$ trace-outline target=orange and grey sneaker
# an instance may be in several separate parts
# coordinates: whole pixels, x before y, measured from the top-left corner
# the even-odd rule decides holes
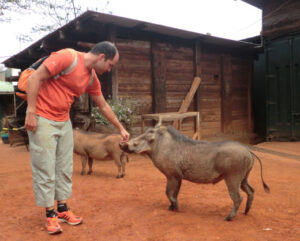
[[[58,221],[58,217],[56,216],[54,217],[48,217],[46,220],[46,228],[48,233],[50,234],[54,234],[61,233],[63,231]]]
[[[72,211],[68,210],[68,211],[61,212],[57,212],[58,218],[59,221],[62,222],[66,222],[71,225],[77,225],[82,223],[83,219],[80,217],[75,215]]]

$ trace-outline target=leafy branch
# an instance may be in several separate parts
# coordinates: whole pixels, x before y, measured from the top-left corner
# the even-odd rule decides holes
[[[32,28],[31,32],[45,34],[50,32],[58,28],[63,26],[72,20],[77,17],[86,10],[93,10],[98,10],[98,6],[103,6],[100,11],[112,13],[109,9],[110,0],[103,0],[91,1],[85,2],[86,6],[86,9],[82,6],[82,1],[77,0],[0,0],[0,22],[10,22],[17,17],[22,18],[29,16],[35,16],[41,19],[38,24],[35,24]],[[23,38],[30,41],[30,35],[28,38]]]

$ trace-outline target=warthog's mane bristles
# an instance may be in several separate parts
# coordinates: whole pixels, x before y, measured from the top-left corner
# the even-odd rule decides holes
[[[175,141],[189,143],[194,144],[198,144],[202,142],[195,140],[194,140],[187,136],[181,133],[171,126],[169,125],[167,128],[168,133],[170,134]]]

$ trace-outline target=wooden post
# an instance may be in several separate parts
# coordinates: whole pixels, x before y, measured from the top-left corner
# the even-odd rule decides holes
[[[181,124],[182,120],[180,118],[178,121],[178,130],[180,131],[182,129],[182,125]]]
[[[200,40],[196,40],[194,46],[194,52],[193,50],[194,56],[193,62],[194,66],[194,76],[198,76],[201,78],[202,69],[201,68],[201,62],[202,46]],[[200,88],[198,88],[195,94],[194,101],[195,99],[195,107],[196,111],[200,111]]]
[[[198,136],[197,135],[199,141],[201,138],[200,122],[200,113],[198,112],[196,119],[196,129]]]
[[[119,98],[118,91],[118,73],[117,64],[111,71],[111,76],[110,74],[109,80],[111,84],[111,88],[112,100],[116,102],[117,100],[118,102],[118,96]],[[109,25],[108,30],[108,40],[113,43],[116,44],[116,27],[113,25]]]
[[[199,76],[201,79],[202,75],[202,69],[201,65],[202,55],[202,46],[203,48],[201,41],[198,39],[197,39],[194,44],[194,52],[193,50],[194,56],[194,60],[193,58],[194,66],[194,76]],[[200,134],[200,127],[201,129],[200,120],[200,112],[201,108],[200,103],[201,99],[200,92],[200,88],[198,87],[195,94],[194,98],[195,108],[198,113],[199,111],[199,116],[197,116],[196,120],[195,129],[196,127],[197,137],[199,141],[201,137]]]
[[[228,131],[232,130],[232,98],[232,71],[231,56],[229,55],[222,55],[221,58],[221,70],[222,74],[221,85],[222,90],[221,95],[222,99],[221,108],[221,128],[223,133],[227,133]]]
[[[144,133],[144,119],[142,115],[141,118],[141,133]]]
[[[166,106],[166,72],[165,61],[165,57],[163,49],[159,46],[159,43],[155,40],[154,39],[151,43],[152,67],[152,72],[153,94],[153,111],[154,113],[165,112]]]

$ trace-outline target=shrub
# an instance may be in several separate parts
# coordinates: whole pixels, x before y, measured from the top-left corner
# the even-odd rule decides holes
[[[130,98],[129,96],[123,98],[119,98],[119,100],[114,102],[113,100],[109,99],[108,98],[107,102],[111,107],[120,122],[123,123],[126,129],[130,129],[133,124],[134,124],[135,120],[134,116],[138,114],[138,108],[135,101]],[[106,125],[110,124],[110,123],[101,113],[98,107],[93,107],[92,110],[92,117],[95,119],[96,123],[103,124],[101,125]]]

